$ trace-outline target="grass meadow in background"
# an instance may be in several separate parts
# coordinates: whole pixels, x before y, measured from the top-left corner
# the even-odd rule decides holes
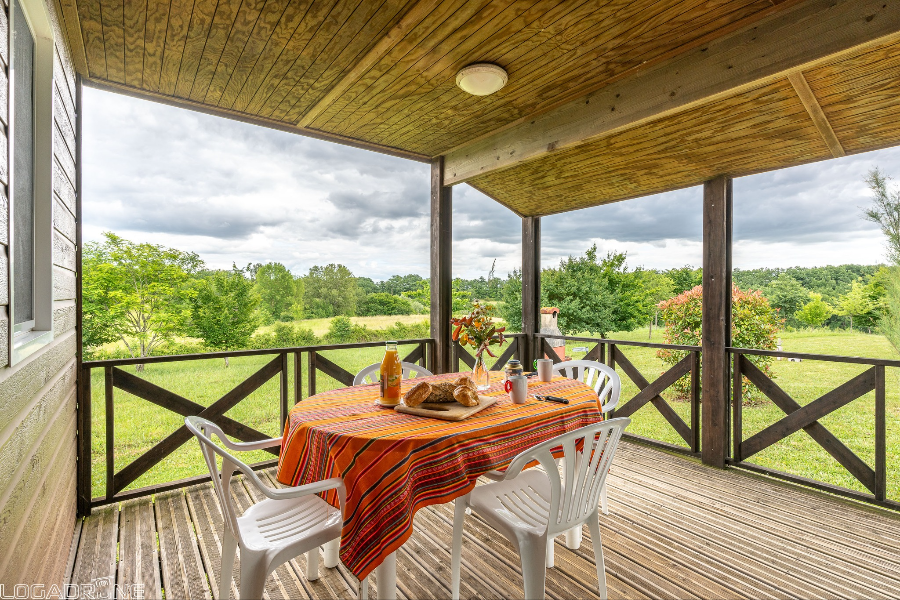
[[[271,356],[231,358],[227,368],[222,358],[148,365],[138,376],[206,407],[277,356]],[[184,418],[117,389],[114,396],[115,468],[117,472],[182,425]],[[860,491],[867,491],[802,430],[750,458],[749,462]],[[800,362],[776,361],[772,364],[777,384],[803,406],[867,369],[862,365],[806,361]],[[784,351],[896,359],[898,355],[882,335],[840,331],[782,332],[781,337]],[[819,421],[868,464],[874,465],[874,393],[870,393]],[[279,419],[279,379],[278,375],[225,414],[230,417],[274,437],[281,435]],[[887,369],[887,457],[889,498],[900,501],[900,371]],[[133,483],[130,489],[207,473],[196,441],[191,440]],[[105,495],[105,421],[102,368],[92,372],[92,473],[94,497]],[[684,446],[684,442],[649,402],[634,414],[630,433]],[[771,401],[743,408],[744,440],[785,416]],[[383,349],[379,348],[327,351],[321,354],[353,373],[382,359]],[[621,346],[621,350],[650,382],[667,369],[653,349]],[[673,398],[672,390],[663,395],[688,424],[690,403]],[[647,328],[610,335],[611,339],[649,341]],[[405,317],[371,317],[354,319],[371,327],[384,327]],[[620,370],[623,380],[621,404],[637,394],[637,388]],[[318,372],[317,391],[335,389],[342,384]],[[319,335],[327,331],[328,319],[301,322]],[[591,344],[568,342],[566,355],[575,359],[583,357],[573,349]],[[247,454],[247,463],[274,458],[261,451]],[[302,362],[303,397],[308,395],[305,355]],[[654,330],[652,342],[662,342],[661,331]],[[289,390],[293,394],[293,363],[292,359]],[[418,323],[424,317],[416,315],[405,318]],[[401,347],[401,356],[409,352],[414,346]]]

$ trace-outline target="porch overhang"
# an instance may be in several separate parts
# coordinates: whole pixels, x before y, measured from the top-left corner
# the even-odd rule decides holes
[[[694,185],[719,175],[740,176],[900,144],[900,95],[896,94],[900,47],[900,0],[721,0],[712,4],[679,0],[615,3],[411,0],[376,4],[353,0],[261,3],[146,3],[58,0],[76,66],[86,83],[202,111],[422,161],[444,156],[445,185],[467,182],[522,216],[541,216]],[[455,86],[456,71],[473,62],[495,62],[510,72],[509,84],[495,95],[474,98]]]

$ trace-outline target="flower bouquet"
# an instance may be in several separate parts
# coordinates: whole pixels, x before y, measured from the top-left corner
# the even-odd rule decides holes
[[[475,364],[473,368],[472,376],[479,390],[487,389],[490,384],[489,372],[484,362],[483,353],[487,352],[490,357],[497,357],[490,351],[490,346],[496,345],[501,346],[505,341],[504,335],[505,327],[497,327],[494,323],[493,318],[495,307],[491,304],[485,304],[475,301],[472,310],[467,316],[451,318],[451,324],[454,328],[452,335],[453,341],[457,341],[463,346],[471,345],[475,350]]]

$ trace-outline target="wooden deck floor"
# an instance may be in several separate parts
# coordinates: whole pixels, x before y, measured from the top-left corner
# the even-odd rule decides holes
[[[747,474],[706,468],[691,460],[634,444],[622,443],[609,479],[610,516],[600,518],[611,598],[900,598],[900,519],[890,514]],[[219,563],[220,511],[209,483],[94,511],[80,529],[70,582],[79,584],[106,577],[120,584],[144,583],[145,597],[190,598],[216,598]],[[415,519],[415,533],[398,554],[398,580],[401,598],[449,598],[449,548],[453,505],[441,505],[421,511]],[[522,581],[517,556],[510,544],[473,515],[467,519],[464,547],[463,597],[474,598],[522,598]],[[357,581],[345,568],[321,569],[322,577],[313,583],[305,580],[305,557],[280,567],[267,583],[268,598],[356,598]],[[584,542],[577,552],[556,543],[556,567],[547,573],[547,598],[588,598],[597,596],[590,536],[585,527]],[[252,486],[237,486],[236,500],[244,506],[257,500]]]

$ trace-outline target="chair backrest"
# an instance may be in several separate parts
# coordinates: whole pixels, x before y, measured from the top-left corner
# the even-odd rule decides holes
[[[547,534],[551,536],[581,524],[598,509],[599,496],[620,438],[631,418],[616,418],[604,422],[584,427],[539,444],[519,454],[512,462],[507,471],[506,480],[515,477],[531,462],[538,461],[548,476],[551,486],[550,510]],[[564,474],[562,478],[553,453],[561,448],[564,456],[562,467]]]
[[[593,388],[598,395],[602,413],[610,412],[618,404],[621,388],[621,382],[620,378],[613,368],[596,361],[580,360],[573,360],[559,363],[553,366],[553,371],[571,379],[576,379]]]
[[[362,385],[374,383],[378,383],[380,375],[380,369],[381,363],[375,363],[361,370],[354,378],[353,385]],[[414,363],[401,362],[403,378],[406,379],[434,375],[430,371]]]
[[[210,421],[196,416],[189,416],[184,420],[187,427],[199,441],[201,450],[208,467],[219,503],[222,509],[226,526],[237,539],[241,541],[240,531],[237,522],[238,513],[232,501],[230,487],[232,476],[235,470],[239,470],[246,474],[255,475],[250,467],[214,442],[211,436],[215,434],[220,439],[227,442],[225,434],[217,425]],[[221,457],[222,462],[221,469],[217,464],[217,455]]]

